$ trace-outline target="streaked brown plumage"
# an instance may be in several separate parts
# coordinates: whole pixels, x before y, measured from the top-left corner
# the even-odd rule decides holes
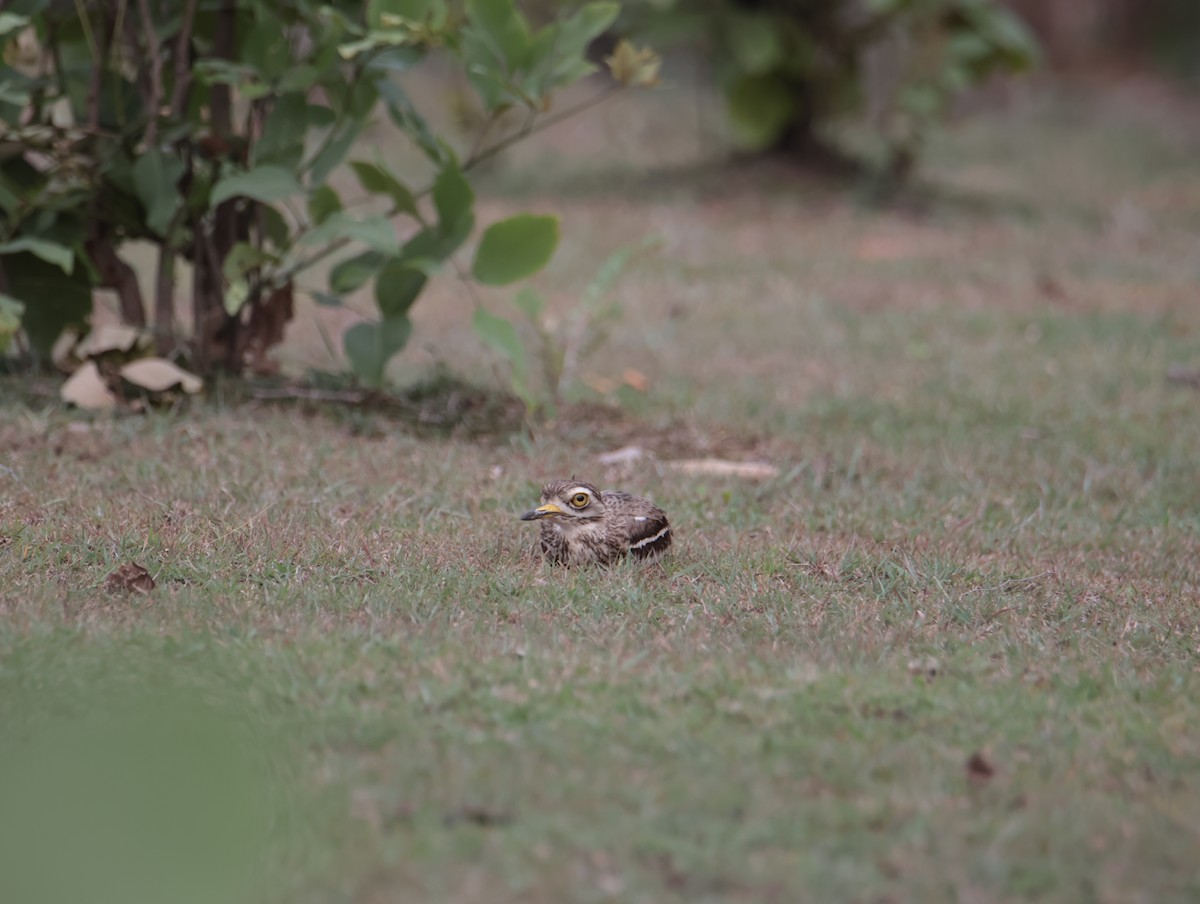
[[[590,483],[574,480],[549,482],[541,492],[541,505],[521,516],[521,520],[541,522],[541,548],[548,561],[563,565],[610,564],[629,554],[638,560],[655,561],[670,547],[672,539],[667,515],[649,500],[622,492],[602,491]]]

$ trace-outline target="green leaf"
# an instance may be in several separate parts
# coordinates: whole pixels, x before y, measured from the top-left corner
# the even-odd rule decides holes
[[[763,13],[747,13],[730,16],[725,22],[725,37],[734,60],[744,74],[761,75],[769,72],[779,64],[785,55],[784,36],[776,16]]]
[[[417,47],[394,47],[373,55],[365,67],[368,73],[393,73],[406,71],[410,69],[424,58],[424,49]]]
[[[28,192],[28,187],[21,186],[8,177],[8,175],[0,171],[0,210],[11,216],[15,212],[22,202],[22,188]]]
[[[20,114],[25,106],[30,102],[33,91],[38,87],[37,81],[12,68],[0,67],[0,106],[5,107],[4,120],[15,129],[21,128]]]
[[[276,249],[283,250],[292,244],[291,228],[280,212],[273,207],[265,204],[259,207],[258,213],[265,237]]]
[[[427,228],[420,231],[404,245],[403,256],[410,266],[415,266],[414,261],[434,261],[440,263],[450,257],[463,243],[473,227],[474,219],[471,214],[461,225],[457,233],[443,234],[436,228]]]
[[[513,300],[515,306],[530,320],[536,322],[545,308],[545,300],[537,291],[527,286],[520,289],[516,294]]]
[[[250,286],[247,280],[239,278],[233,281],[226,287],[223,298],[224,307],[229,316],[236,316],[250,297]]]
[[[377,83],[380,96],[384,101],[389,116],[393,122],[425,155],[429,159],[440,167],[450,156],[425,119],[416,109],[411,100],[397,81],[393,79],[384,79]]]
[[[340,295],[348,294],[355,291],[378,274],[388,259],[378,251],[368,251],[342,261],[331,269],[329,277],[329,284],[332,291]]]
[[[609,291],[635,255],[642,254],[659,246],[663,240],[658,236],[650,236],[637,245],[625,246],[617,249],[602,263],[582,293],[582,300],[587,305],[594,305]]]
[[[387,256],[394,256],[399,253],[399,243],[392,226],[388,220],[381,216],[368,217],[362,220],[353,220],[343,212],[339,211],[331,214],[318,226],[308,232],[301,240],[304,244],[321,245],[334,240],[345,239],[360,242]]]
[[[84,267],[77,267],[69,274],[29,252],[5,257],[4,264],[9,296],[24,304],[22,326],[34,349],[48,361],[54,343],[67,326],[83,326],[92,307],[91,289]]]
[[[505,285],[527,277],[542,269],[551,259],[559,241],[559,222],[557,217],[528,214],[520,214],[493,224],[484,233],[478,247],[472,269],[473,278],[484,284],[496,286]]]
[[[932,85],[913,84],[905,87],[899,94],[898,103],[900,107],[913,116],[932,119],[941,111],[944,99],[940,91]]]
[[[401,182],[381,165],[362,161],[355,161],[350,164],[365,191],[375,194],[386,194],[392,199],[397,210],[415,217],[419,215],[415,200],[410,190]]]
[[[429,19],[436,21],[439,11],[444,16],[444,0],[368,0],[366,21],[372,30],[387,29],[391,21],[404,20],[415,23],[422,23]]]
[[[791,91],[785,83],[771,75],[761,76],[745,76],[737,80],[728,90],[726,99],[731,122],[736,136],[743,145],[751,149],[760,150],[770,146],[780,138],[795,112],[795,101]]]
[[[260,7],[255,11],[255,22],[243,39],[238,61],[251,66],[266,81],[273,81],[286,73],[291,63],[289,45],[282,22],[277,18]]]
[[[233,246],[222,266],[223,275],[228,284],[224,294],[224,307],[231,316],[236,316],[250,297],[251,287],[248,277],[251,271],[278,260],[277,257],[247,242],[239,242]]]
[[[330,107],[320,104],[308,104],[306,108],[306,119],[308,128],[321,129],[326,129],[332,126],[337,120],[337,114]]]
[[[6,351],[11,339],[20,328],[21,324],[21,316],[24,309],[24,304],[16,299],[0,293],[0,353]]]
[[[57,243],[44,239],[31,236],[23,236],[11,241],[0,245],[0,256],[15,254],[22,252],[30,252],[44,261],[60,268],[64,273],[69,275],[74,267],[74,252],[69,248]]]
[[[340,308],[344,306],[343,300],[337,296],[313,290],[310,294],[314,301],[318,306],[330,308]]]
[[[302,92],[294,92],[279,97],[275,102],[263,125],[262,135],[252,146],[251,163],[256,166],[271,163],[293,170],[303,158],[307,130],[309,123],[307,100]]]
[[[184,171],[183,162],[176,157],[166,155],[157,149],[151,149],[142,154],[133,164],[132,175],[135,192],[146,213],[146,225],[155,233],[164,236],[182,200],[177,184]]]
[[[282,92],[305,92],[315,84],[319,77],[319,73],[315,66],[308,65],[298,65],[288,68],[277,84],[278,90]]]
[[[514,72],[524,63],[529,49],[530,39],[528,25],[511,0],[467,0],[466,7],[469,30],[481,39],[494,63],[503,71]],[[468,60],[468,64],[475,63],[487,64],[489,60]]]
[[[4,37],[12,33],[20,30],[26,27],[29,23],[29,19],[26,15],[21,15],[9,12],[0,12],[0,37]]]
[[[526,359],[525,350],[512,323],[504,318],[493,314],[480,307],[475,310],[472,322],[473,330],[488,346],[502,355],[509,363],[513,370],[514,380],[524,383],[526,371]]]
[[[339,46],[338,51],[339,55],[343,60],[350,61],[383,47],[398,48],[416,41],[415,35],[405,32],[395,32],[391,33],[373,33],[364,38],[348,42]]]
[[[358,122],[360,128],[370,114],[379,98],[379,93],[373,81],[368,78],[359,78],[354,81],[344,104],[339,106],[339,111],[345,116]]]
[[[343,336],[343,344],[346,356],[355,375],[367,385],[377,387],[381,385],[388,360],[406,345],[412,331],[411,321],[405,316],[387,318],[377,323],[363,322],[350,327]]]
[[[365,124],[365,120],[350,122],[328,143],[308,165],[310,172],[310,184],[321,184],[325,182],[330,172],[340,164],[358,137]]]
[[[223,261],[222,270],[225,279],[231,282],[241,279],[249,272],[277,260],[275,256],[247,242],[237,242]]]
[[[315,224],[321,224],[331,215],[342,210],[342,204],[336,191],[326,183],[315,188],[309,197],[308,206],[309,214]]]
[[[378,309],[387,317],[405,316],[427,283],[426,274],[408,264],[401,258],[393,258],[387,264],[376,280],[375,292]]]
[[[615,2],[594,2],[586,4],[573,16],[559,23],[555,43],[555,53],[560,56],[569,58],[581,56],[595,38],[602,34],[612,25],[620,11],[620,4]]]
[[[493,112],[510,107],[516,103],[529,105],[524,96],[517,92],[511,84],[507,75],[490,64],[475,62],[468,65],[467,75],[470,82],[477,92],[486,111]],[[469,60],[473,58],[473,43],[478,41],[468,34],[463,40],[464,56]]]
[[[275,165],[263,165],[248,171],[232,173],[221,178],[213,188],[209,203],[214,207],[230,198],[245,197],[268,203],[282,200],[305,192],[291,171]]]
[[[457,234],[466,218],[473,216],[474,193],[459,167],[457,160],[452,157],[447,159],[436,179],[432,191],[434,203],[439,219],[439,231],[444,235]]]

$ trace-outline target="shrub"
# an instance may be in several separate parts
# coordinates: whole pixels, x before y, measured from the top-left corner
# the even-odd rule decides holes
[[[998,72],[1023,70],[1034,63],[1037,47],[1018,17],[992,0],[659,0],[648,0],[628,6],[627,24],[662,37],[673,31],[706,47],[723,91],[734,136],[747,149],[802,154],[823,148],[829,124],[874,106],[873,122],[886,147],[887,167],[895,176],[907,175],[930,129],[946,115],[954,98]],[[881,84],[867,86],[868,59],[888,57]]]
[[[350,292],[372,285],[379,317],[351,327],[342,339],[354,373],[369,386],[381,383],[387,360],[404,346],[412,330],[407,314],[432,276],[475,230],[474,193],[466,174],[475,163],[532,131],[556,92],[592,71],[584,50],[618,15],[616,3],[591,2],[534,29],[509,0],[205,0],[60,3],[49,0],[11,0],[0,15],[0,115],[6,139],[0,151],[0,346],[22,331],[30,351],[44,362],[64,328],[85,323],[97,287],[115,291],[123,321],[152,331],[159,354],[175,353],[200,370],[258,367],[293,315],[299,275],[333,259],[327,291],[312,293],[319,304],[336,305]],[[525,110],[521,126],[459,157],[394,78],[438,47],[465,72],[487,112],[489,128],[509,108]],[[481,283],[508,284],[541,269],[555,249],[559,227],[554,217],[519,215],[487,227],[470,271]],[[434,176],[422,186],[381,160],[355,158],[348,163],[369,203],[368,212],[340,197],[326,179],[356,150],[356,140],[378,111],[384,112],[426,159]],[[147,305],[126,251],[134,241],[154,246],[153,302]],[[190,294],[190,330],[176,322],[176,298]]]

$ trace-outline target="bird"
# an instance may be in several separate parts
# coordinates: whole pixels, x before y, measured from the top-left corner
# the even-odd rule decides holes
[[[539,521],[541,525],[541,548],[546,559],[555,564],[567,566],[614,563],[627,555],[644,562],[657,561],[672,544],[671,528],[666,513],[649,500],[623,492],[601,491],[594,484],[573,479],[552,481],[542,488],[539,506],[521,515],[521,521]]]

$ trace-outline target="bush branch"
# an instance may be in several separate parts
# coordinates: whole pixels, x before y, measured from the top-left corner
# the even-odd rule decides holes
[[[531,117],[516,131],[475,153],[463,163],[462,170],[466,172],[529,136],[543,131],[571,117],[598,105],[611,97],[624,86],[614,84],[581,102],[552,115],[539,119]],[[283,269],[276,274],[273,281],[277,284],[289,281],[297,275],[345,248],[350,244],[351,238],[338,238],[306,257]],[[433,182],[413,194],[414,200],[420,200],[433,192]],[[400,211],[394,206],[385,216],[389,219]]]
[[[175,42],[174,59],[174,81],[170,103],[171,116],[178,119],[183,115],[191,85],[192,73],[190,62],[190,40],[198,4],[198,0],[188,0]]]
[[[162,75],[161,49],[148,0],[138,0],[139,11],[141,16],[148,57],[148,74],[150,86],[147,101],[148,122],[145,137],[146,147],[153,148],[157,143],[158,118],[164,97],[164,89]]]

